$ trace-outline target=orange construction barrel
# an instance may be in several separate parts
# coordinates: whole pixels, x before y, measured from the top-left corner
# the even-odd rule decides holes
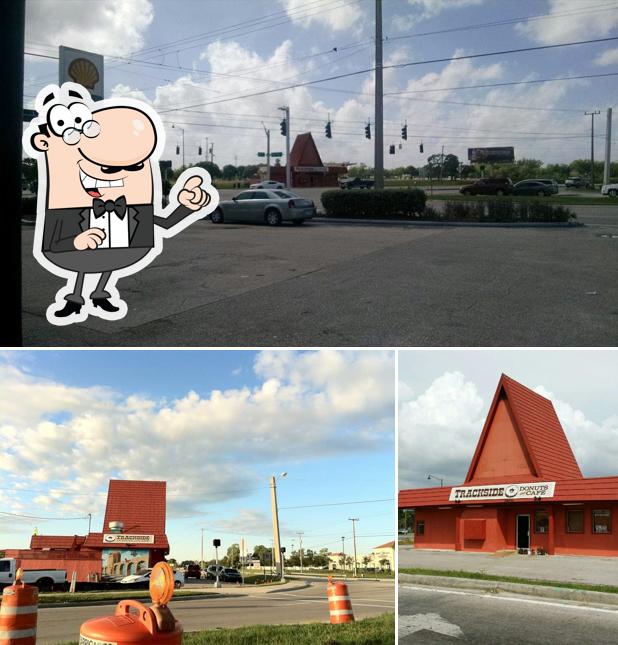
[[[150,584],[150,592],[154,605],[149,607],[135,600],[123,600],[117,605],[114,615],[89,620],[81,625],[79,645],[124,645],[150,643],[161,645],[181,645],[183,630],[181,624],[175,620],[167,605],[172,596],[174,588],[174,575],[170,566],[163,561],[153,567]]]
[[[16,584],[5,588],[2,594],[2,603],[0,607],[0,645],[35,645],[36,641],[37,614],[38,608],[38,588],[21,582],[22,570],[18,569],[16,576]]]
[[[329,576],[327,590],[327,595],[329,604],[330,620],[331,624],[354,622],[354,617],[350,598],[347,585],[342,582],[334,582]]]

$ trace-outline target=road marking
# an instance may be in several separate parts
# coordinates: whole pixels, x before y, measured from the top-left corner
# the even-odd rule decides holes
[[[449,622],[442,618],[439,614],[432,613],[427,614],[405,615],[399,615],[399,637],[400,639],[417,632],[425,630],[457,638],[463,637],[464,633],[458,625]]]
[[[406,585],[401,585],[407,590],[414,590],[455,595],[474,596],[494,600],[507,601],[556,607],[560,608],[603,613],[618,615],[618,609],[609,609],[549,601],[498,595],[483,593],[479,593],[457,590],[431,588],[418,586]]]

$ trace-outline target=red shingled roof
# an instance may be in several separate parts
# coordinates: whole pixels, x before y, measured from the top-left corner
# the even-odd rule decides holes
[[[166,506],[166,481],[114,480],[110,480],[103,532],[108,532],[109,523],[115,521],[122,521],[124,525],[124,532],[131,533],[165,534]]]
[[[85,537],[76,535],[72,536],[56,536],[34,535],[31,538],[30,549],[35,549],[39,550],[44,549],[67,549],[69,550],[76,549],[84,543]]]
[[[502,374],[465,481],[470,482],[474,477],[475,469],[480,457],[491,426],[496,407],[501,398],[505,398],[522,441],[526,453],[536,474],[531,480],[553,480],[582,478],[583,476],[554,409],[552,402],[507,376]],[[500,478],[492,478],[492,483],[501,483]],[[507,472],[503,481],[512,481]],[[482,483],[481,479],[474,482]]]
[[[290,163],[291,167],[300,166],[311,166],[315,167],[324,165],[322,161],[311,133],[310,132],[297,135],[290,153]]]

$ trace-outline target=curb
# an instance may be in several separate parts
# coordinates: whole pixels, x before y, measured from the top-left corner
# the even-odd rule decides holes
[[[618,594],[547,586],[493,581],[478,580],[445,576],[431,576],[407,574],[399,574],[399,582],[408,582],[423,586],[442,587],[461,589],[468,589],[492,592],[492,593],[503,592],[535,596],[543,598],[611,605],[618,606]]]
[[[83,606],[97,606],[116,605],[123,599],[109,599],[107,600],[99,600],[71,602],[45,603],[39,603],[38,608],[40,610],[44,609],[63,608],[69,607],[76,608]],[[236,597],[243,594],[225,593],[227,594],[211,593],[209,594],[197,594],[190,596],[182,596],[173,598],[171,602],[182,602],[186,601],[207,599],[224,596],[231,597]],[[152,601],[149,596],[133,598],[131,599],[139,602],[148,603]]]
[[[372,219],[324,217],[314,217],[311,221],[323,223],[349,224],[364,225],[372,224],[375,225],[425,226],[448,227],[470,227],[493,228],[577,228],[586,226],[584,223],[578,222],[571,223],[567,222],[531,222],[527,223],[523,222],[468,222],[423,220],[413,221],[403,219],[399,220],[387,219]]]

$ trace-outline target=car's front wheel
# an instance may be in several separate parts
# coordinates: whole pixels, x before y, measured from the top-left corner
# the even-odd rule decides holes
[[[181,581],[175,579],[174,586],[176,589],[181,588],[182,584]]]
[[[273,209],[269,209],[265,214],[265,219],[266,223],[270,226],[279,226],[281,223],[281,215],[277,211]]]
[[[617,197],[618,195],[618,190],[616,189],[611,189],[608,191],[608,195],[611,197]]]
[[[212,223],[218,224],[223,223],[224,220],[223,213],[218,207],[212,214],[211,212],[211,219]]]

